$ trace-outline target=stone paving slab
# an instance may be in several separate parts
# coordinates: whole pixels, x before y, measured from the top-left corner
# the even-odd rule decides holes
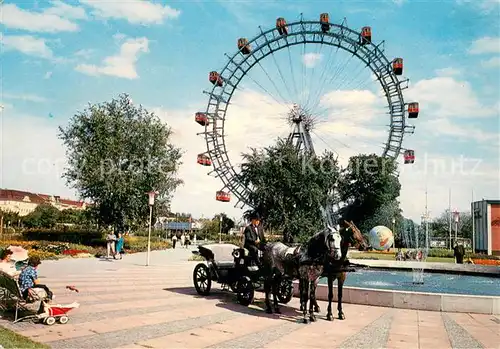
[[[57,303],[78,301],[82,306],[70,313],[71,320],[68,324],[49,326],[27,322],[13,324],[7,320],[0,320],[0,325],[56,348],[249,348],[282,349],[295,348],[429,348],[433,349],[452,348],[500,348],[500,320],[496,316],[462,313],[445,313],[344,304],[345,320],[325,321],[326,302],[320,302],[321,311],[317,322],[305,325],[301,323],[298,300],[294,298],[290,303],[281,307],[282,315],[266,314],[263,310],[263,294],[257,291],[255,303],[248,308],[237,304],[233,294],[220,291],[215,283],[212,295],[205,297],[197,295],[192,284],[192,271],[197,262],[188,262],[191,252],[185,249],[156,251],[151,254],[151,266],[144,266],[146,254],[126,255],[123,260],[75,259],[45,262],[39,267],[43,282],[55,291]],[[66,285],[75,285],[81,292],[75,293],[65,290]]]

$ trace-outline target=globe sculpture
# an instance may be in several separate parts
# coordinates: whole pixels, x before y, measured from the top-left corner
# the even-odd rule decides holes
[[[394,243],[394,236],[392,231],[388,228],[384,226],[377,226],[370,230],[369,235],[369,242],[372,248],[376,250],[389,250]]]

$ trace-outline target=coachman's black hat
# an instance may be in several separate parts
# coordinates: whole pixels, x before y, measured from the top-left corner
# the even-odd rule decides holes
[[[261,218],[259,214],[260,213],[254,212],[251,215],[250,213],[249,219],[252,220],[260,220]]]

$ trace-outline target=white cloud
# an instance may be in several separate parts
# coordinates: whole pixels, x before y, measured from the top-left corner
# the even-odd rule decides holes
[[[477,98],[469,83],[465,81],[458,81],[451,77],[435,77],[435,78],[420,80],[415,85],[411,86],[405,94],[405,98],[408,102],[415,101],[420,102],[420,108],[421,116],[428,120],[430,116],[464,118],[485,117],[491,117],[499,112],[492,107],[482,105]]]
[[[74,32],[79,30],[78,25],[69,19],[82,19],[85,14],[83,9],[65,4],[58,1],[53,2],[54,6],[47,9],[43,12],[35,12],[22,9],[12,4],[4,4],[0,9],[0,23],[9,28],[24,30],[32,32],[45,32],[49,33],[62,32]]]
[[[497,132],[486,132],[472,125],[468,124],[452,122],[450,118],[439,118],[427,121],[425,127],[433,134],[437,136],[447,135],[457,137],[458,140],[473,140],[479,143],[484,143],[491,144],[498,149],[499,145],[500,134]]]
[[[496,56],[498,57],[493,57],[487,60],[482,61],[481,63],[483,67],[488,68],[499,68],[500,66],[500,56]]]
[[[107,75],[130,79],[135,79],[139,77],[136,70],[136,65],[139,53],[143,52],[145,53],[149,52],[149,42],[147,38],[143,37],[142,38],[128,39],[121,45],[120,51],[117,55],[111,56],[105,58],[102,65],[79,64],[75,69],[80,72],[85,74],[97,76],[100,75]]]
[[[487,36],[482,38],[481,38],[474,41],[469,49],[469,54],[483,54],[500,53],[500,37],[491,37]]]
[[[27,94],[15,94],[6,93],[2,94],[2,98],[13,100],[20,100],[38,103],[42,103],[47,101],[48,100],[44,97],[38,96],[39,95]]]
[[[4,35],[1,43],[4,47],[6,51],[13,50],[21,52],[27,55],[49,59],[53,59],[53,51],[46,45],[46,40],[41,38],[37,38],[33,36],[25,35]]]
[[[49,2],[53,5],[44,11],[45,14],[52,14],[64,18],[74,19],[78,19],[83,20],[88,18],[83,7],[73,6],[58,0]]]
[[[439,69],[435,71],[438,76],[442,76],[449,77],[457,76],[461,74],[461,71],[458,69],[451,67],[447,67],[445,68]]]
[[[80,2],[94,9],[93,14],[97,17],[117,19],[124,19],[133,24],[159,24],[163,23],[165,19],[177,18],[182,12],[167,5],[163,6],[160,4],[144,0],[130,0],[122,2],[118,1],[102,1],[80,0]]]
[[[66,164],[65,153],[60,141],[57,137],[57,125],[45,116],[38,116],[15,114],[15,110],[4,111],[1,147],[8,151],[0,151],[0,163],[2,163],[1,178],[2,187],[58,195],[65,197],[74,197],[74,193],[66,187],[65,181],[60,178]],[[19,139],[24,139],[20,143]]]
[[[53,71],[49,71],[45,73],[44,78],[45,79],[49,79],[51,78],[53,73],[51,72]]]
[[[401,165],[400,180],[402,187],[400,200],[404,215],[420,222],[420,216],[425,212],[425,190],[428,190],[428,207],[431,217],[439,217],[442,212],[448,208],[448,190],[452,188],[452,206],[462,212],[469,212],[473,189],[475,200],[483,198],[497,199],[500,191],[500,183],[497,176],[500,171],[498,160],[468,155],[447,156],[434,152],[417,151],[415,164],[410,165]]]
[[[308,68],[312,68],[316,66],[321,60],[323,55],[322,54],[314,53],[307,53],[302,56],[302,58],[303,64]]]
[[[79,57],[86,59],[89,59],[93,53],[95,51],[91,49],[81,49],[74,53],[74,56]]]
[[[406,0],[392,0],[392,2],[398,6],[400,6],[404,3],[405,3]]]

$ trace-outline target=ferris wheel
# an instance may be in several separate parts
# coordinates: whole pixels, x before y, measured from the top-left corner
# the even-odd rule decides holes
[[[230,202],[232,195],[236,197],[236,206],[252,205],[248,202],[250,190],[239,181],[238,172],[231,162],[226,144],[225,124],[232,113],[228,109],[237,93],[242,90],[241,86],[244,79],[252,79],[263,91],[269,91],[262,84],[250,77],[250,72],[260,66],[280,96],[282,95],[261,63],[270,58],[274,61],[277,72],[283,81],[283,69],[279,64],[285,58],[275,56],[280,52],[288,51],[292,74],[293,66],[290,54],[292,47],[301,47],[304,53],[309,46],[328,47],[336,52],[342,51],[360,64],[362,70],[367,68],[373,81],[380,86],[383,103],[383,113],[388,119],[384,126],[385,142],[381,143],[381,156],[394,159],[403,154],[405,164],[413,164],[415,160],[414,150],[403,148],[402,143],[406,134],[414,134],[415,126],[409,124],[408,119],[417,119],[419,112],[419,102],[404,103],[403,91],[408,87],[409,78],[403,78],[403,58],[388,59],[385,54],[384,40],[377,44],[372,41],[372,29],[368,26],[362,27],[360,32],[348,27],[345,19],[339,24],[330,22],[329,13],[322,13],[318,21],[309,21],[302,18],[290,23],[281,17],[276,20],[275,27],[265,30],[259,27],[260,33],[252,39],[241,38],[237,39],[237,51],[232,55],[226,55],[228,60],[221,72],[213,71],[209,73],[209,81],[213,86],[211,91],[203,91],[209,96],[206,110],[195,113],[195,121],[205,129],[197,134],[204,136],[206,143],[206,151],[197,155],[197,163],[203,166],[212,166],[214,175],[222,180],[223,186],[216,194],[216,201]],[[287,100],[288,120],[292,128],[287,139],[300,148],[314,153],[314,146],[310,135],[315,113],[320,112],[309,107],[310,102]],[[321,85],[336,73],[325,68],[322,75],[312,79]],[[334,63],[327,62],[327,67],[334,67]],[[357,114],[363,114],[363,110],[356,110]],[[289,85],[284,87],[289,90]]]

